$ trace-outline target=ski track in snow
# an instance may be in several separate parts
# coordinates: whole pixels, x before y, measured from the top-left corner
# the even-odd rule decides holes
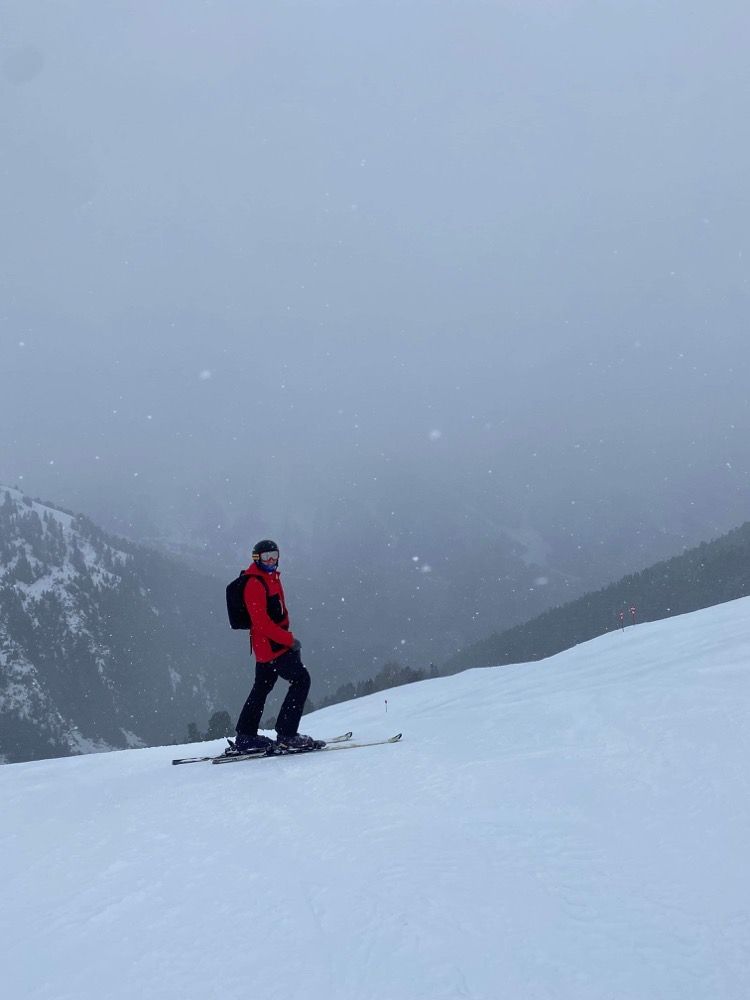
[[[0,947],[6,995],[19,1000],[186,1000],[232,996],[316,1000],[742,1000],[750,996],[750,872],[746,862],[750,812],[748,793],[750,598],[694,614],[613,633],[539,663],[475,671],[392,690],[368,698],[331,707],[305,719],[305,730],[326,734],[352,727],[361,739],[404,731],[401,745],[215,767],[202,763],[172,769],[171,757],[202,751],[191,744],[1,767],[0,867],[3,889]]]

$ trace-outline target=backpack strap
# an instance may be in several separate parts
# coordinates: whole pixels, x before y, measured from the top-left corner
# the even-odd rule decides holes
[[[266,593],[266,599],[268,602],[269,592],[269,588],[268,583],[262,576],[258,576],[253,573],[252,577],[249,573],[245,573],[245,583],[243,589],[243,601],[244,599],[244,591],[250,579],[258,580],[262,585]],[[250,647],[252,653],[254,651],[252,633],[252,620],[250,626]]]
[[[252,575],[245,573],[245,587],[251,578],[259,581],[262,585],[266,592],[266,596],[269,597],[269,589],[268,582],[264,578],[260,576]],[[244,588],[243,591],[244,594]]]

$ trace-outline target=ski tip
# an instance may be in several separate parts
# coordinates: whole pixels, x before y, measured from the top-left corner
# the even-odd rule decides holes
[[[393,737],[392,738],[391,742],[397,742],[401,740],[403,734],[399,733]]]

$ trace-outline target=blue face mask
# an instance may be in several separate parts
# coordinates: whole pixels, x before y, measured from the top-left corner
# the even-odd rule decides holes
[[[261,569],[268,573],[271,573],[276,571],[278,567],[278,561],[269,563],[265,563],[262,559],[257,562]]]

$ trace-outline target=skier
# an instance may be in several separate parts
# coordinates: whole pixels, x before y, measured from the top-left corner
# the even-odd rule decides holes
[[[246,571],[244,599],[251,623],[251,645],[256,657],[255,681],[237,722],[236,750],[242,753],[271,748],[275,743],[257,732],[267,698],[279,676],[290,684],[277,720],[276,729],[279,744],[298,749],[321,747],[326,744],[299,733],[298,728],[310,686],[310,676],[300,657],[301,642],[290,631],[288,613],[278,568],[279,560],[279,547],[273,540],[265,539],[258,542],[252,550],[252,563]]]

